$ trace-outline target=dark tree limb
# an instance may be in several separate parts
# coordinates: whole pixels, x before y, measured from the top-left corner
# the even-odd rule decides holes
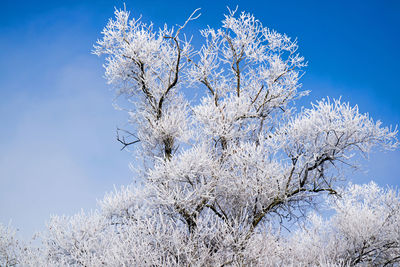
[[[126,148],[126,147],[134,144],[140,142],[140,140],[137,136],[130,132],[129,131],[117,128],[116,134],[117,132],[117,138],[116,136],[117,141],[121,143],[124,146],[121,149],[121,151]],[[122,138],[119,134],[119,131],[122,131],[129,135],[127,136],[132,136],[136,138],[136,140],[132,141],[127,141],[125,137],[126,136],[122,136]]]

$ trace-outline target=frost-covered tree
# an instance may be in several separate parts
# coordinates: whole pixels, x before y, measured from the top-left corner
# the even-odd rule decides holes
[[[16,231],[10,226],[5,226],[1,224],[0,225],[0,266],[15,266],[20,262],[18,261],[19,255],[19,246],[18,241],[16,238]]]
[[[326,220],[314,214],[310,217],[311,225],[296,232],[291,240],[290,249],[294,250],[293,255],[297,261],[305,265],[317,265],[322,262],[335,262],[347,266],[353,266],[357,265],[366,266],[398,266],[400,259],[400,195],[393,190],[384,190],[372,182],[366,185],[350,185],[344,190],[340,190],[341,198],[330,199],[327,204],[337,212],[330,219]]]
[[[114,19],[109,21],[94,49],[94,54],[106,56],[105,75],[118,94],[128,99],[129,129],[120,130],[129,136],[117,136],[123,147],[131,148],[137,159],[142,159],[145,164],[137,164],[140,184],[127,186],[106,195],[100,203],[100,210],[87,214],[81,213],[71,217],[52,217],[46,232],[41,235],[42,247],[22,249],[20,262],[24,265],[85,266],[302,266],[394,265],[400,263],[400,198],[394,190],[386,191],[372,184],[341,189],[344,167],[354,164],[352,158],[357,154],[366,155],[374,148],[391,150],[397,147],[396,130],[385,127],[342,100],[323,99],[297,112],[295,101],[309,93],[301,90],[300,80],[307,62],[299,55],[297,41],[265,27],[250,14],[231,11],[223,18],[221,29],[208,28],[199,31],[205,43],[196,49],[184,32],[186,25],[198,17],[197,9],[182,26],[157,28],[133,17],[126,10],[116,10]],[[326,196],[328,205],[336,213],[329,219],[307,215],[315,208],[322,196]],[[182,89],[197,90],[202,97],[192,105],[184,96]]]

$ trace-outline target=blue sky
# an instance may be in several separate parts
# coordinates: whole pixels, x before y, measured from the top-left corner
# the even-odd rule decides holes
[[[115,127],[126,125],[126,113],[114,110],[111,103],[114,95],[103,79],[102,60],[91,54],[92,47],[109,18],[113,16],[114,6],[123,8],[123,1],[6,1],[2,0],[0,15],[0,191],[0,223],[6,224],[10,221],[18,228],[23,237],[28,237],[36,230],[41,230],[50,214],[71,214],[96,207],[96,199],[101,199],[105,192],[132,181],[133,175],[127,164],[133,160],[128,153],[119,151],[120,146],[115,139]],[[241,1],[240,1],[124,1],[134,17],[142,14],[145,21],[152,21],[160,27],[165,21],[170,25],[181,24],[195,8],[202,7],[202,16],[187,27],[187,32],[196,35],[198,30],[207,25],[218,27],[228,5],[253,13],[266,26],[298,38],[301,52],[310,64],[303,79],[303,88],[313,92],[302,102],[306,105],[315,100],[328,96],[358,104],[361,112],[368,112],[375,119],[381,120],[387,125],[397,125],[400,121],[400,98],[399,77],[400,1]],[[399,187],[400,152],[379,152],[371,154],[370,160],[364,163],[363,171],[348,176],[356,182],[366,182],[373,179],[382,185],[389,184]]]

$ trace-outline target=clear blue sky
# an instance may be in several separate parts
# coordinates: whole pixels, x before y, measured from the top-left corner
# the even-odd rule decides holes
[[[91,54],[92,45],[100,36],[100,32],[109,18],[113,16],[114,6],[123,8],[123,1],[3,1],[1,2],[0,23],[0,223],[6,224],[11,220],[24,237],[30,236],[34,230],[40,230],[51,214],[70,214],[96,207],[96,199],[101,199],[105,192],[131,182],[133,175],[127,164],[133,160],[128,153],[119,151],[120,146],[115,140],[115,127],[125,125],[125,113],[116,111],[112,107],[113,92],[104,83],[102,66],[103,60]],[[382,120],[386,125],[395,125],[400,123],[400,90],[399,86],[400,1],[256,1],[252,0],[242,1],[124,1],[134,16],[143,15],[143,19],[161,26],[165,21],[170,25],[181,24],[195,8],[202,7],[201,18],[190,24],[186,31],[196,35],[198,30],[208,24],[213,27],[219,26],[227,5],[253,13],[266,26],[298,38],[301,52],[310,63],[303,81],[304,89],[312,90],[311,95],[302,102],[306,105],[324,96],[339,97],[353,104],[358,104],[362,112],[369,112],[373,118]],[[357,182],[366,182],[373,179],[382,185],[399,185],[400,152],[373,153],[361,172],[348,177]]]

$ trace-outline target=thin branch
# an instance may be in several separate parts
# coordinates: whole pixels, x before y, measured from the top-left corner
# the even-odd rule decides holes
[[[126,148],[126,147],[136,143],[140,142],[140,139],[138,138],[133,134],[126,130],[121,129],[117,128],[116,134],[117,132],[117,138],[116,136],[117,141],[121,143],[124,146],[121,149],[121,151]],[[120,131],[122,131],[126,133],[130,136],[132,136],[136,138],[136,140],[130,142],[126,141],[126,140],[124,136],[120,137],[119,132]]]

